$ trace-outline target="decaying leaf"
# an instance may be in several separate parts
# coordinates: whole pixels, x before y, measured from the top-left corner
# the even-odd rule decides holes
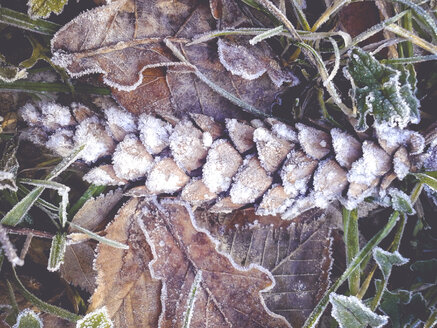
[[[377,123],[381,123],[386,122],[392,126],[397,125],[402,128],[406,127],[408,123],[418,123],[420,119],[419,109],[419,101],[415,95],[416,88],[410,77],[410,71],[406,69],[399,70],[380,63],[370,54],[358,48],[355,48],[351,51],[349,65],[344,69],[345,75],[352,81],[352,95],[357,107],[360,115],[357,129],[362,130],[367,129],[366,116],[371,113]]]
[[[115,327],[134,327],[157,328],[161,309],[160,297],[162,285],[160,281],[152,278],[149,271],[149,264],[153,257],[150,247],[137,222],[137,216],[141,216],[141,207],[138,200],[132,199],[122,207],[114,220],[106,229],[106,237],[119,242],[129,245],[129,250],[116,249],[104,244],[99,245],[95,265],[98,272],[97,288],[92,296],[89,311],[93,311],[105,306]]]
[[[204,113],[221,120],[227,117],[239,117],[239,111],[235,105],[212,90],[202,79],[207,78],[216,85],[261,111],[270,112],[270,106],[284,81],[294,81],[294,76],[281,72],[280,64],[274,59],[272,52],[264,42],[250,49],[242,48],[255,55],[249,66],[237,76],[226,70],[220,62],[215,40],[199,44],[188,44],[189,40],[198,35],[216,29],[217,22],[211,14],[211,8],[205,2],[187,1],[172,3],[161,0],[148,1],[140,0],[121,0],[83,13],[61,29],[52,40],[53,60],[59,65],[67,69],[72,76],[79,76],[92,73],[103,73],[105,82],[115,90],[113,94],[120,104],[132,112],[138,114],[142,112],[154,113]],[[196,69],[175,59],[174,55],[165,42],[172,43]],[[223,48],[220,44],[227,41],[219,41],[219,52],[223,63],[231,63],[231,59],[223,53]],[[261,65],[254,75],[246,73],[255,65]],[[240,78],[241,75],[252,78],[257,77],[256,81]],[[197,69],[203,77],[199,78],[196,74]],[[160,67],[167,67],[166,72]],[[227,2],[222,6],[228,6]],[[249,63],[246,57],[245,63]]]
[[[246,267],[251,264],[258,264],[271,272],[276,283],[271,290],[263,294],[267,307],[272,311],[285,317],[293,327],[301,327],[329,285],[329,277],[332,260],[330,251],[331,243],[331,228],[335,226],[335,211],[329,211],[325,214],[316,211],[312,211],[292,221],[283,221],[277,216],[256,216],[253,209],[238,211],[225,216],[213,214],[206,211],[197,211],[196,216],[198,224],[208,230],[219,242],[219,249],[233,258],[237,264]]]
[[[94,292],[96,285],[95,281],[96,277],[96,273],[93,267],[93,263],[95,256],[95,243],[85,240],[78,243],[72,243],[68,245],[65,252],[64,261],[60,268],[61,275],[65,280],[74,285],[80,287],[90,293]],[[92,198],[87,201],[76,214],[73,218],[72,222],[93,232],[107,217],[114,207],[122,198],[122,192],[119,188],[118,190],[109,192],[96,198]],[[77,233],[76,229],[70,227],[68,231],[70,237]]]
[[[114,222],[107,228],[107,237],[129,244],[130,250],[113,250],[101,244],[96,264],[99,271],[98,288],[92,297],[91,310],[103,306],[107,307],[109,315],[117,327],[139,326],[144,327],[157,327],[159,322],[160,327],[183,327],[195,277],[199,280],[190,312],[190,327],[288,327],[289,325],[283,317],[275,314],[266,308],[263,296],[274,284],[271,274],[259,265],[251,264],[245,267],[240,266],[228,256],[216,250],[216,244],[207,231],[197,226],[194,216],[189,208],[182,203],[167,200],[159,205],[156,201],[132,199],[121,209]]]

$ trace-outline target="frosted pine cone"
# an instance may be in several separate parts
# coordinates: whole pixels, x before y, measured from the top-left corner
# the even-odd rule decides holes
[[[21,114],[31,127],[22,135],[35,143],[43,144],[63,156],[80,144],[86,144],[80,158],[93,168],[83,177],[86,181],[99,185],[126,185],[134,181],[144,181],[144,185],[130,189],[129,194],[136,196],[155,195],[159,196],[174,195],[196,206],[206,206],[215,212],[228,212],[251,204],[255,205],[259,215],[280,214],[287,219],[292,218],[313,207],[326,208],[331,201],[338,200],[350,209],[355,208],[364,198],[373,194],[383,195],[394,179],[402,179],[415,168],[415,160],[424,150],[425,139],[418,133],[410,130],[395,128],[382,124],[374,126],[374,137],[363,141],[338,128],[329,131],[299,123],[292,127],[273,119],[244,122],[229,118],[223,125],[204,115],[198,114],[179,120],[173,117],[166,119],[144,114],[136,118],[115,106],[105,106],[105,118],[101,118],[82,105],[74,104],[71,109],[51,103],[45,103],[38,106],[27,105],[21,109]],[[95,167],[96,160],[106,163]]]

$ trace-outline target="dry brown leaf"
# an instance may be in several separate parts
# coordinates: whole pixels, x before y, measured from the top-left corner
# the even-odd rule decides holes
[[[180,202],[167,201],[159,205],[156,201],[131,199],[121,210],[114,221],[107,229],[107,237],[129,245],[129,250],[116,250],[101,244],[96,263],[99,273],[99,286],[92,298],[90,311],[105,305],[116,327],[183,327],[187,316],[187,309],[195,280],[200,278],[191,312],[190,323],[191,328],[207,327],[211,328],[234,327],[290,327],[284,318],[269,311],[265,306],[262,295],[273,286],[273,281],[268,271],[259,266],[253,265],[247,268],[240,267],[227,256],[217,251],[215,243],[207,233],[197,230],[191,210]]]
[[[169,2],[162,0],[120,0],[82,14],[66,25],[56,34],[52,41],[55,62],[69,71],[72,76],[79,76],[92,73],[103,73],[105,82],[115,90],[113,94],[121,105],[133,113],[148,112],[156,112],[160,113],[172,111],[179,114],[187,112],[205,113],[221,120],[226,117],[236,117],[241,116],[236,106],[218,94],[193,74],[193,69],[183,65],[169,66],[166,73],[153,65],[166,65],[170,62],[178,62],[162,41],[167,38],[179,46],[186,59],[197,67],[202,74],[222,88],[262,111],[269,112],[275,97],[280,90],[277,86],[280,79],[281,71],[278,63],[271,58],[267,64],[265,57],[273,58],[271,50],[264,45],[258,50],[248,49],[253,52],[261,51],[254,63],[262,59],[263,70],[269,72],[256,80],[250,81],[234,75],[225,69],[220,62],[215,40],[202,44],[186,45],[195,36],[216,29],[216,21],[211,14],[211,9],[206,3],[193,1]],[[238,26],[238,18],[232,17],[229,21]]]
[[[68,245],[65,252],[64,261],[60,268],[61,276],[67,281],[75,286],[79,286],[91,294],[95,289],[96,285],[95,281],[96,273],[93,268],[93,263],[95,256],[95,243],[89,241],[85,241],[80,243]],[[123,195],[121,189],[109,192],[96,198],[89,199],[76,214],[73,218],[72,222],[91,231],[93,231],[103,222],[114,207],[121,199]],[[78,230],[70,228],[68,233],[73,233]]]
[[[267,270],[263,270],[260,266],[252,265],[245,268],[240,267],[227,256],[216,251],[216,245],[205,230],[201,231],[195,225],[195,219],[190,208],[181,202],[162,201],[162,206],[154,202],[143,202],[143,216],[137,216],[139,222],[154,255],[154,260],[150,263],[149,268],[153,276],[163,282],[162,296],[163,308],[160,318],[160,327],[183,327],[187,319],[191,322],[189,326],[193,328],[200,327],[285,327],[289,326],[282,316],[275,315],[266,308],[262,296],[266,292],[273,287],[273,282]],[[196,296],[191,310],[192,314],[188,316],[187,307],[197,275],[200,281],[195,292]]]
[[[219,250],[231,255],[234,260],[240,265],[247,266],[253,263],[258,264],[269,270],[275,279],[276,284],[272,290],[263,295],[267,306],[270,310],[285,317],[293,327],[301,327],[323,294],[329,286],[329,276],[332,260],[330,251],[331,241],[331,228],[335,213],[328,210],[326,215],[322,215],[321,211],[311,211],[297,218],[291,222],[282,220],[277,216],[256,216],[253,209],[238,211],[225,216],[219,216],[203,211],[196,212],[198,224],[210,231],[214,238],[220,241]]]
[[[160,297],[161,291],[161,281],[151,278],[148,265],[152,259],[152,253],[143,233],[137,223],[137,218],[141,213],[140,202],[136,199],[131,199],[119,212],[114,220],[106,229],[106,237],[130,246],[128,250],[117,249],[104,244],[99,244],[98,253],[95,265],[98,271],[98,287],[92,296],[89,311],[95,310],[105,305],[109,315],[114,323],[114,327],[123,328],[131,327],[154,328],[158,327],[158,322],[161,311]]]

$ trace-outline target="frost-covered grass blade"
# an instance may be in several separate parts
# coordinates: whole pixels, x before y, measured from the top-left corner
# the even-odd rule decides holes
[[[1,220],[1,224],[7,225],[14,226],[18,224],[41,195],[45,188],[43,187],[37,187],[30,192],[13,207]],[[46,178],[47,181],[50,181],[56,177],[61,173],[78,158],[80,153],[85,146],[80,146],[75,150],[68,156],[63,159],[50,173]]]
[[[66,233],[58,233],[53,237],[50,250],[50,254],[47,268],[48,270],[53,272],[59,270],[60,265],[64,262],[64,257],[66,249],[67,244]]]
[[[0,160],[0,189],[9,189],[13,191],[17,191],[16,178],[18,170],[19,165],[16,156],[17,146],[12,139],[5,143],[2,156]]]
[[[113,240],[108,239],[99,235],[71,222],[70,221],[70,226],[78,230],[87,235],[91,238],[96,240],[100,242],[116,248],[125,249],[129,249],[129,246],[125,245]]]

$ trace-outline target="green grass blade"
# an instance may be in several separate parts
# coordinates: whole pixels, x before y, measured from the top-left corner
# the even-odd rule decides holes
[[[40,196],[44,190],[44,188],[35,188],[16,204],[2,219],[0,223],[4,225],[14,226],[18,224],[26,214]]]
[[[49,313],[61,318],[74,322],[78,321],[82,317],[64,309],[47,303],[41,300],[34,295],[26,289],[19,279],[16,273],[15,269],[13,269],[14,277],[14,284],[15,286],[23,297],[32,304],[42,311]]]
[[[0,23],[1,23],[13,26],[33,32],[50,36],[54,35],[61,26],[55,23],[46,20],[40,19],[32,19],[25,14],[6,8],[0,8]]]
[[[366,244],[349,265],[338,280],[326,291],[322,298],[317,305],[304,324],[304,328],[315,327],[323,313],[329,303],[329,295],[337,290],[343,283],[356,269],[360,267],[361,262],[371,253],[374,247],[375,247],[391,232],[399,218],[399,212],[395,211],[390,217],[385,227],[381,230]]]
[[[90,198],[95,197],[99,195],[105,191],[106,187],[107,186],[103,186],[91,185],[88,188],[82,195],[74,205],[70,208],[68,212],[68,216],[69,218],[73,218],[74,216],[79,210]]]

